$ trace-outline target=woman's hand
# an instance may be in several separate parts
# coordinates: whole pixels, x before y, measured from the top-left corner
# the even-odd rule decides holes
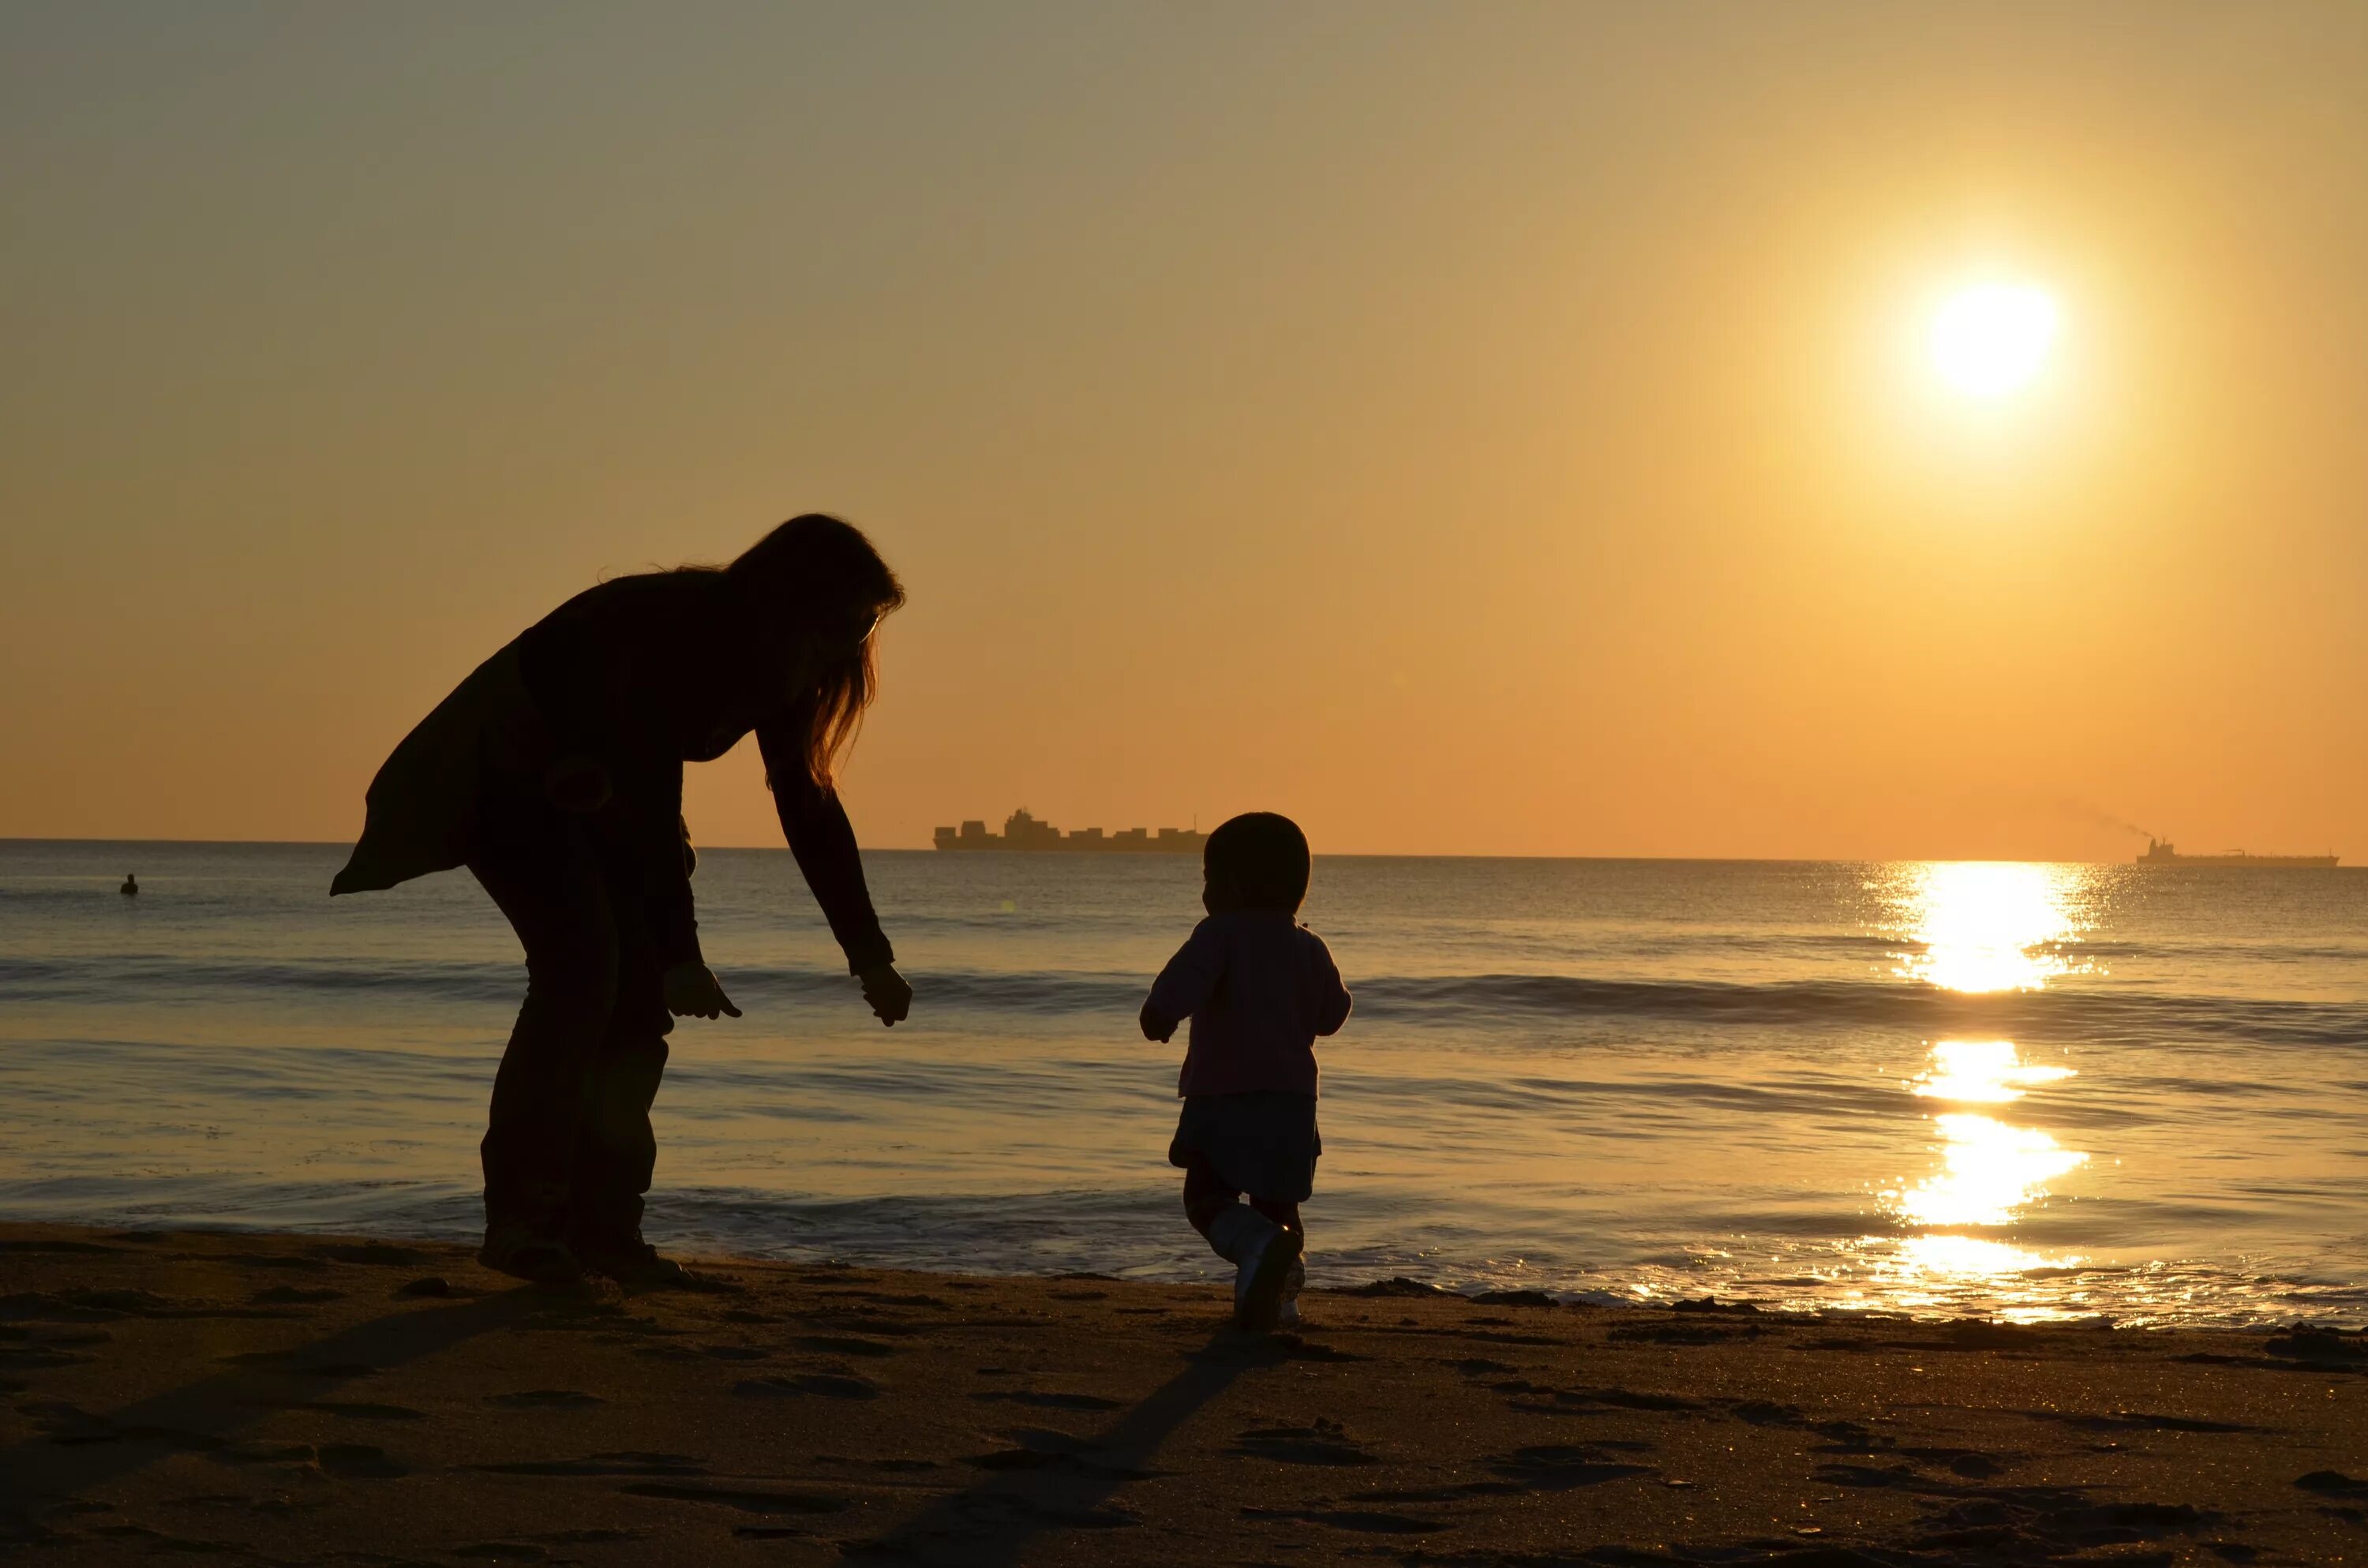
[[[885,1027],[892,1027],[908,1017],[913,989],[891,964],[882,964],[862,971],[859,976],[864,999]]]
[[[712,971],[704,963],[693,960],[677,964],[667,970],[663,978],[664,1001],[668,1010],[674,1016],[712,1018],[724,1015],[738,1018],[743,1013],[728,998]]]

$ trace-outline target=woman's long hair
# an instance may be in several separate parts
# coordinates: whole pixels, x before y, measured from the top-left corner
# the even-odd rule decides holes
[[[806,773],[815,785],[829,788],[835,767],[858,731],[879,686],[873,631],[879,619],[904,605],[905,593],[896,577],[861,530],[838,517],[818,513],[799,516],[773,528],[721,571],[757,657],[783,660],[812,674],[812,685],[791,695],[808,717],[801,754]]]

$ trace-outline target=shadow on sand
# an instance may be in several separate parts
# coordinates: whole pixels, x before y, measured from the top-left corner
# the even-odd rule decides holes
[[[1140,1523],[1134,1514],[1110,1501],[1121,1487],[1158,1474],[1152,1462],[1176,1432],[1246,1372],[1281,1365],[1293,1357],[1288,1341],[1244,1335],[1227,1326],[1188,1355],[1185,1368],[1098,1437],[1083,1438],[1051,1431],[1020,1432],[1015,1447],[978,1457],[984,1478],[875,1540],[846,1543],[847,1554],[991,1568],[1019,1562],[1031,1541],[1045,1533],[1121,1528]]]
[[[284,1448],[242,1455],[238,1437],[288,1401],[292,1388],[313,1401],[355,1380],[435,1355],[474,1336],[551,1306],[551,1293],[522,1287],[471,1301],[387,1314],[301,1347],[238,1358],[227,1369],[102,1415],[55,1403],[21,1407],[45,1430],[0,1453],[0,1543],[40,1539],[43,1532],[34,1512],[132,1472],[168,1452],[199,1452],[263,1462],[297,1460],[299,1455]],[[312,1449],[303,1459],[331,1473],[385,1474],[393,1469],[381,1451],[365,1445],[345,1445]]]

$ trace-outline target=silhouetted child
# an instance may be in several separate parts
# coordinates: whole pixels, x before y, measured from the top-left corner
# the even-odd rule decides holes
[[[1204,919],[1156,980],[1139,1017],[1145,1038],[1167,1042],[1182,1018],[1191,1023],[1179,1086],[1183,1106],[1168,1160],[1186,1172],[1182,1199],[1190,1221],[1219,1255],[1235,1265],[1235,1323],[1256,1331],[1294,1322],[1305,1234],[1297,1206],[1309,1198],[1320,1143],[1315,1119],[1318,1076],[1313,1040],[1338,1031],[1352,1003],[1324,941],[1294,920],[1308,887],[1312,857],[1304,833],[1285,816],[1258,812],[1232,818],[1212,833],[1204,847]]]

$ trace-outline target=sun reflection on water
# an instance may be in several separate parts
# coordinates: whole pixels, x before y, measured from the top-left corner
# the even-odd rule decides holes
[[[1975,1286],[2000,1301],[2010,1317],[2069,1316],[2067,1300],[2043,1288],[2039,1278],[2078,1267],[2081,1258],[2048,1256],[1996,1236],[1963,1233],[2006,1230],[2052,1195],[2052,1185],[2087,1163],[2087,1153],[2066,1148],[2048,1131],[2000,1119],[2003,1108],[2077,1074],[2067,1066],[2024,1062],[2014,1040],[1944,1040],[1930,1046],[1927,1064],[1908,1087],[1920,1099],[1941,1102],[1929,1124],[1939,1136],[1937,1170],[1883,1194],[1884,1206],[1900,1222],[1921,1231],[1894,1243],[1885,1267],[1887,1292],[1898,1304],[1915,1308]],[[1971,994],[2037,990],[2090,967],[2069,952],[2089,923],[2082,868],[2023,863],[1955,862],[1915,866],[1891,889],[1896,927],[1918,947],[1901,955],[1899,973],[1943,990]]]
[[[2012,1227],[2025,1210],[2051,1196],[2051,1184],[2088,1162],[2087,1153],[2065,1148],[2046,1131],[2009,1123],[1985,1112],[1957,1108],[1936,1113],[1931,1123],[1940,1139],[1940,1168],[1915,1184],[1884,1194],[1886,1205],[1907,1224],[1933,1229],[1902,1240],[1891,1255],[1892,1295],[1909,1308],[1937,1301],[1943,1288],[1980,1284],[2000,1299],[2010,1315],[2028,1318],[2070,1315],[2067,1307],[2032,1285],[2028,1276],[2076,1267],[2080,1258],[2050,1256],[1994,1237],[1957,1233]],[[2021,1100],[2034,1088],[2075,1077],[2073,1068],[2023,1062],[2014,1043],[2007,1040],[1943,1040],[1931,1047],[1928,1067],[1909,1086],[1915,1096],[1952,1105],[2000,1107]]]
[[[1896,896],[1902,922],[1922,950],[1902,956],[1902,973],[1944,989],[1967,993],[2042,989],[2050,980],[2082,969],[2059,949],[2077,939],[2081,927],[2078,868],[2029,863],[1947,862],[1916,866]]]
[[[1938,1226],[2004,1226],[2013,1224],[2020,1210],[2047,1196],[2047,1183],[2086,1163],[2086,1153],[2063,1149],[2052,1136],[2035,1129],[2014,1127],[1980,1114],[1962,1113],[1939,1116],[1935,1124],[1943,1140],[1941,1170],[1896,1196],[1898,1212],[1913,1224]]]
[[[1958,1103],[2003,1104],[2021,1099],[2032,1086],[2056,1082],[2077,1074],[2070,1067],[2025,1064],[2020,1061],[2016,1045],[2011,1040],[1943,1040],[1931,1049],[1932,1066],[1913,1084],[1914,1095]]]

